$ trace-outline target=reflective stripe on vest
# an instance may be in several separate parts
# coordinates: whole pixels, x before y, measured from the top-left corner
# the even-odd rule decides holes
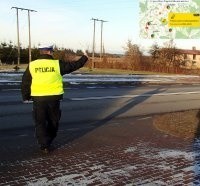
[[[62,75],[61,77],[60,70],[59,62],[58,60],[46,59],[37,59],[39,60],[32,61],[29,66],[29,69],[32,77],[31,92],[31,96],[43,96],[60,95],[64,93],[63,88]]]

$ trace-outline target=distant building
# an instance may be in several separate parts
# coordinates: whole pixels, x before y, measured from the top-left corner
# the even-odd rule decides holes
[[[196,47],[193,47],[192,50],[179,49],[179,51],[182,55],[183,53],[184,62],[185,60],[187,68],[190,68],[195,69],[200,68],[200,50],[196,50]]]

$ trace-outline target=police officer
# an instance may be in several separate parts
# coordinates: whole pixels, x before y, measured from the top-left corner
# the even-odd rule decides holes
[[[61,118],[60,101],[63,96],[64,91],[63,89],[62,76],[65,74],[70,73],[84,66],[88,59],[87,53],[84,52],[84,54],[79,60],[72,62],[66,62],[59,60],[53,59],[53,45],[49,46],[39,46],[40,55],[39,59],[32,61],[28,66],[23,75],[22,80],[22,84],[21,88],[22,96],[24,103],[26,103],[33,99],[33,116],[35,124],[35,131],[37,140],[41,150],[45,153],[50,153],[50,146],[57,134],[59,124],[60,116]]]

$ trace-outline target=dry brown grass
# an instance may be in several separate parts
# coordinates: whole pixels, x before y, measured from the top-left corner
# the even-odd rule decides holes
[[[88,67],[84,67],[78,70],[82,73],[99,74],[125,74],[123,75],[132,74],[165,74],[163,73],[159,73],[143,71],[138,71],[126,70],[114,69],[110,69],[94,68],[92,69]],[[0,65],[0,69],[1,71],[6,70],[14,70],[14,67],[17,65]],[[29,64],[21,64],[20,63],[19,68],[25,70],[28,65]]]
[[[14,70],[14,67],[18,65],[14,64],[16,65],[7,65],[3,64],[5,65],[0,65],[0,70]],[[20,64],[19,67],[21,69],[27,69],[25,68],[29,65],[27,64]]]
[[[153,122],[154,126],[159,130],[167,134],[178,137],[185,138],[195,138],[200,129],[198,128],[200,127],[199,124],[200,120],[199,115],[199,110],[191,110],[187,111],[177,112],[163,114],[155,116]]]

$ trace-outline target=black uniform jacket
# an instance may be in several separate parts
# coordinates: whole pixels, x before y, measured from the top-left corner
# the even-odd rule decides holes
[[[37,100],[58,100],[62,99],[63,95],[44,96],[37,96],[31,97],[31,89],[32,77],[29,70],[29,66],[28,66],[24,73],[22,77],[21,91],[23,100],[30,100],[31,98],[36,101]],[[73,62],[64,62],[60,60],[59,59],[60,71],[61,75],[67,74],[72,72],[84,66],[85,62],[86,63],[88,59],[88,57],[84,55],[78,60]],[[39,59],[52,59],[54,58],[50,55],[46,55],[46,54],[40,56]]]

